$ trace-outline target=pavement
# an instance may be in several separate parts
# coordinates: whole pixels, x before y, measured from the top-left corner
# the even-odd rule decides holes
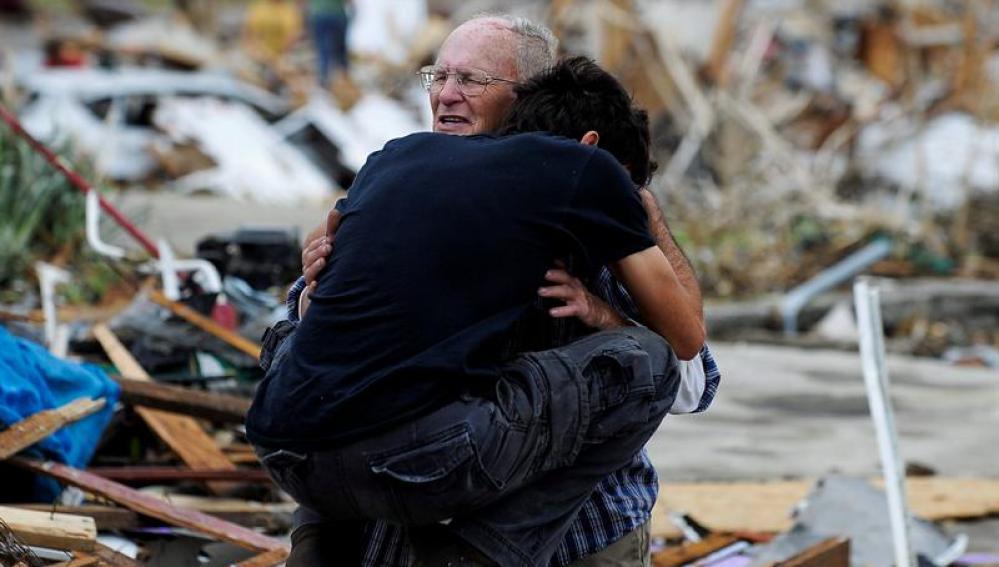
[[[722,371],[722,384],[713,405],[703,414],[668,417],[647,446],[661,480],[675,482],[756,480],[815,478],[830,472],[869,477],[881,475],[879,456],[858,354],[849,352],[727,343],[711,344]],[[994,369],[962,368],[935,360],[889,355],[887,365],[891,383],[890,391],[902,460],[930,467],[938,476],[999,478],[999,371]],[[999,516],[943,524],[946,531],[969,536],[969,551],[999,553]]]
[[[720,343],[711,345],[722,371],[723,381],[713,406],[703,414],[668,417],[648,446],[652,460],[664,478],[680,481],[735,480],[814,477],[833,470],[852,475],[874,475],[880,471],[878,451],[857,353],[743,344]],[[888,369],[900,450],[904,460],[929,466],[940,475],[999,477],[999,370],[956,367],[936,360],[899,356],[888,356]]]

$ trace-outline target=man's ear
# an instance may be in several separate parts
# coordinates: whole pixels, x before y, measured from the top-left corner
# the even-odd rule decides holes
[[[598,145],[599,139],[599,132],[592,130],[586,132],[580,140],[581,144],[594,146]]]

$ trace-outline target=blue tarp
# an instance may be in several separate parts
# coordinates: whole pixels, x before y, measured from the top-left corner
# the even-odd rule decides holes
[[[0,326],[0,429],[4,429],[16,422],[40,411],[59,407],[82,397],[96,398],[103,397],[107,403],[101,411],[64,427],[34,446],[32,453],[76,467],[84,467],[90,460],[102,435],[110,420],[120,392],[119,386],[97,366],[68,362],[54,357],[41,346],[12,335]],[[36,497],[50,499],[56,495],[57,487],[49,483],[38,486]]]

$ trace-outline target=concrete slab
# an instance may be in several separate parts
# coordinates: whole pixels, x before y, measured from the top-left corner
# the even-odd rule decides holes
[[[712,408],[700,415],[670,416],[649,444],[651,457],[664,479],[680,481],[768,479],[792,477],[816,477],[833,470],[852,475],[878,475],[879,460],[857,353],[796,349],[784,347],[718,343],[712,345],[723,374],[723,384]],[[927,464],[941,475],[999,477],[999,371],[964,368],[933,360],[889,355],[888,364],[901,453],[905,461]]]

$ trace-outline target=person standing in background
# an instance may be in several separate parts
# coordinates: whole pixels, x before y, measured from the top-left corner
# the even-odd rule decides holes
[[[302,32],[302,19],[299,9],[292,0],[254,0],[248,9],[244,27],[243,40],[246,51],[254,59],[279,71],[283,67],[285,57]]]
[[[317,52],[317,77],[319,84],[323,87],[330,87],[331,67],[340,75],[346,76],[349,68],[349,61],[346,42],[348,26],[347,8],[350,4],[349,0],[309,0],[308,7],[308,17],[310,29]]]

